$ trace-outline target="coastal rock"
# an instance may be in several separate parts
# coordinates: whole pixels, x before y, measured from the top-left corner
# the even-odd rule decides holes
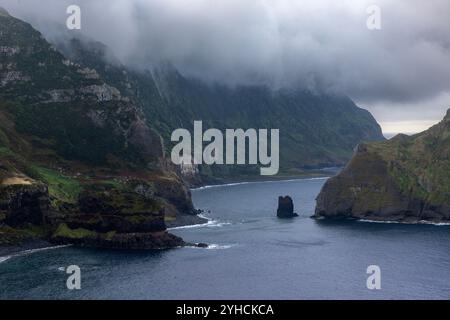
[[[58,244],[71,244],[88,247],[96,247],[114,249],[141,250],[158,249],[165,249],[178,247],[186,245],[185,243],[181,238],[169,233],[165,231],[140,233],[118,233],[114,231],[103,233],[88,230],[83,228],[73,229],[69,228],[66,224],[61,224],[53,235],[51,239],[52,242]]]
[[[81,212],[70,216],[63,219],[66,223],[75,228],[82,227],[95,230],[101,232],[116,231],[121,233],[136,232],[147,232],[164,231],[166,228],[164,220],[164,209],[160,203],[155,199],[147,199],[138,194],[131,191],[126,191],[112,189],[93,192],[91,189],[80,194],[77,210]]]
[[[364,144],[359,145],[354,156],[345,169],[339,174],[326,182],[317,198],[315,217],[364,219],[378,221],[395,221],[412,223],[424,221],[437,223],[450,221],[450,109],[443,121],[424,132],[413,136],[399,135],[388,141]]]
[[[191,192],[183,182],[174,173],[174,175],[162,178],[155,182],[156,195],[160,197],[168,200],[176,209],[177,213],[181,213],[193,215],[196,215],[197,213],[192,203],[191,198]]]
[[[21,227],[29,224],[40,225],[43,223],[44,217],[49,209],[50,202],[47,187],[42,184],[37,183],[28,185],[22,184],[18,184],[0,185],[0,223],[3,222],[12,227]]]
[[[207,248],[210,246],[208,244],[204,243],[197,243],[195,246],[199,248]]]
[[[294,209],[293,202],[292,198],[289,196],[279,196],[278,200],[278,204],[277,215],[280,218],[291,218],[296,217],[299,215],[296,213],[294,213]]]
[[[47,218],[50,224],[56,227],[56,231],[52,234],[51,241],[58,244],[72,244],[90,247],[101,247],[117,249],[162,249],[180,246],[184,245],[184,241],[166,231],[164,206],[163,201],[149,192],[140,193],[136,192],[136,184],[138,191],[151,190],[144,181],[134,181],[118,186],[111,184],[95,184],[84,186],[84,190],[79,194],[77,205],[65,209],[70,211],[62,215],[57,213]]]

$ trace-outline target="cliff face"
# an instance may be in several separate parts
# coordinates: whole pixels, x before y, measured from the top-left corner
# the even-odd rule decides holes
[[[0,18],[0,239],[4,234],[14,235],[13,228],[19,233],[31,226],[39,226],[49,238],[58,243],[71,243],[116,248],[163,248],[183,245],[182,239],[166,233],[166,212],[173,217],[179,214],[193,214],[194,210],[189,193],[183,182],[166,162],[161,137],[151,127],[138,101],[121,87],[116,87],[114,81],[104,77],[95,69],[70,60],[46,41],[41,34],[28,24],[2,12]]]
[[[399,135],[387,141],[359,145],[353,157],[345,169],[338,175],[328,180],[317,198],[315,217],[338,218],[354,218],[384,221],[389,220],[407,222],[427,221],[432,222],[450,222],[450,111],[441,122],[426,131],[413,136]]]
[[[280,128],[280,173],[290,175],[305,169],[343,165],[351,158],[353,147],[364,141],[384,140],[381,129],[369,112],[356,106],[348,97],[307,91],[299,89],[280,89],[276,90],[264,85],[241,86],[233,88],[217,84],[206,84],[198,80],[186,78],[173,68],[164,66],[148,74],[141,75],[138,88],[143,94],[152,94],[157,99],[146,99],[143,103],[145,113],[154,115],[156,128],[165,138],[175,128],[183,127],[192,130],[193,120],[202,120],[204,128],[217,128],[222,130],[228,128]],[[258,166],[198,166],[199,173],[204,179],[225,178],[258,175]]]
[[[98,71],[103,78],[107,79],[123,92],[135,98],[141,106],[150,126],[164,137],[166,153],[171,151],[170,135],[176,128],[186,128],[192,131],[194,120],[202,120],[204,128],[217,128],[222,130],[228,128],[280,128],[280,171],[284,174],[293,174],[304,169],[343,165],[351,158],[353,147],[364,141],[384,140],[381,129],[369,112],[356,106],[348,97],[316,93],[299,89],[284,89],[274,90],[266,86],[260,85],[230,87],[218,84],[207,84],[199,80],[185,77],[169,64],[163,64],[151,70],[137,72],[123,66],[112,58],[108,48],[100,43],[81,39],[73,39],[67,42],[60,43],[56,46],[72,60],[86,65]],[[199,183],[198,176],[206,182],[212,182],[216,179],[233,179],[259,175],[258,166],[230,166],[198,166],[192,170],[180,170],[188,180],[195,184]]]

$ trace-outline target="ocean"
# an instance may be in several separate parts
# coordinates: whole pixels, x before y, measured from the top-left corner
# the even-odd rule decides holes
[[[16,256],[0,258],[0,299],[258,299],[450,299],[450,226],[412,225],[358,221],[333,221],[315,220],[310,218],[314,211],[315,199],[325,181],[325,177],[299,180],[243,183],[201,188],[192,191],[194,203],[209,220],[207,224],[177,228],[170,230],[187,241],[209,243],[208,248],[181,248],[166,250],[135,252],[61,247],[52,249],[27,252]],[[276,217],[277,201],[279,195],[291,195],[298,217],[291,220],[281,220]],[[81,271],[81,290],[68,290],[66,286],[68,275],[65,271],[69,265],[78,265]],[[367,289],[367,268],[372,265],[379,266],[381,290]]]

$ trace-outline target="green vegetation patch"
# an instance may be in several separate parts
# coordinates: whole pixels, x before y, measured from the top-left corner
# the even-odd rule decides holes
[[[413,136],[399,135],[388,141],[368,144],[367,147],[372,158],[376,154],[387,162],[389,174],[394,180],[401,191],[405,196],[412,197],[434,204],[450,203],[450,160],[445,151],[448,147],[450,141],[446,137],[447,132],[445,126],[437,125],[423,133]]]
[[[68,203],[76,203],[79,195],[82,190],[82,188],[78,180],[64,175],[54,170],[53,170],[38,166],[33,166],[29,168],[29,174],[32,178],[43,181],[48,185],[49,191],[50,196],[53,204],[57,206],[65,202]]]
[[[111,241],[114,237],[116,235],[116,231],[112,231],[105,233],[100,233],[82,228],[72,229],[62,222],[54,233],[52,237],[54,238],[77,239],[95,239],[99,238]]]
[[[162,204],[155,198],[148,198],[135,192],[130,185],[124,184],[114,180],[113,180],[90,184],[86,185],[81,194],[80,199],[94,198],[98,204],[99,212],[106,214],[110,214],[114,212],[126,215],[137,216],[134,219],[138,220],[140,215],[146,215],[149,213],[158,213],[162,208]]]
[[[57,229],[53,235],[54,238],[59,237],[64,238],[75,239],[92,238],[96,238],[98,234],[96,232],[81,228],[76,229],[72,229],[67,226],[67,225],[63,223],[59,225]]]

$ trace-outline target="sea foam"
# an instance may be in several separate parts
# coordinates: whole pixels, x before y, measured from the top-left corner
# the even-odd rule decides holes
[[[12,257],[10,256],[3,256],[5,257],[0,257],[0,263],[4,262],[10,259]]]
[[[62,248],[72,246],[70,245],[60,245],[56,246],[53,246],[41,248],[31,249],[25,250],[9,256],[0,257],[0,263],[4,262],[10,259],[10,258],[22,256],[32,254],[37,252],[50,250]]]
[[[233,247],[237,245],[235,244],[227,245],[211,244],[206,248],[204,249],[213,250],[217,250],[228,249]]]
[[[432,222],[424,220],[421,220],[417,222],[412,222],[392,221],[388,220],[384,221],[381,221],[365,219],[359,219],[358,222],[369,223],[389,224],[396,224],[415,225],[424,225],[443,226],[450,226],[450,223],[442,223]]]
[[[200,224],[189,225],[176,227],[169,228],[166,230],[170,230],[189,229],[193,228],[216,227],[222,227],[227,225],[231,225],[231,223],[229,222],[222,222],[212,219],[201,214],[199,214],[198,217],[208,220],[207,222]]]
[[[255,184],[276,183],[283,183],[287,182],[304,181],[325,180],[329,179],[329,177],[314,177],[310,178],[299,178],[293,179],[277,180],[255,181],[240,182],[223,184],[211,185],[209,185],[193,188],[190,189],[194,191],[197,190],[201,190],[213,188],[217,188],[235,186],[251,184]]]

